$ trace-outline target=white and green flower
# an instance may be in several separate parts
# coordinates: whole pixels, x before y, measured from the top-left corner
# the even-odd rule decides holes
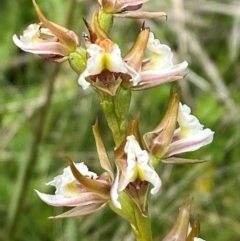
[[[96,211],[102,208],[106,205],[106,202],[110,199],[110,195],[108,195],[110,189],[110,185],[109,180],[105,178],[105,176],[98,177],[95,173],[88,170],[87,166],[83,163],[76,163],[71,162],[69,167],[65,168],[62,175],[57,176],[51,181],[45,184],[50,185],[56,187],[55,195],[53,195],[42,193],[36,190],[37,193],[42,200],[48,204],[54,206],[65,206],[76,207],[69,211],[55,217],[56,218],[72,217],[74,216],[85,215]]]
[[[79,40],[77,35],[73,31],[51,22],[42,14],[39,7],[34,0],[33,3],[41,23],[37,24],[30,24],[20,37],[15,34],[13,38],[14,43],[21,49],[24,51],[39,55],[44,58],[49,59],[55,62],[62,62],[68,59],[70,53],[74,52],[79,44]]]
[[[149,161],[149,155],[146,150],[142,150],[134,135],[127,136],[126,143],[124,150],[125,154],[124,157],[117,161],[117,175],[111,189],[111,194],[112,200],[115,206],[119,208],[122,206],[118,201],[118,197],[119,193],[126,189],[129,185],[134,186],[135,189],[141,189],[141,185],[144,185],[144,183],[149,183],[153,185],[151,192],[153,195],[157,193],[161,186],[161,181],[158,175],[154,169],[151,165]]]

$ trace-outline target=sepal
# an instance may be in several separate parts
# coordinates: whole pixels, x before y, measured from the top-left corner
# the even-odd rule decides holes
[[[170,95],[169,101],[168,105],[167,110],[162,120],[156,128],[152,131],[148,132],[143,136],[147,149],[155,158],[160,159],[164,156],[168,149],[172,141],[177,121],[178,110],[180,98],[180,91],[176,92],[178,93],[173,93],[173,90],[171,90]]]

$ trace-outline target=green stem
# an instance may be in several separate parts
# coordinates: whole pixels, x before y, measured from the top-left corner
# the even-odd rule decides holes
[[[148,214],[147,216],[143,216],[141,212],[138,211],[140,210],[135,210],[135,215],[137,227],[131,225],[132,229],[137,241],[152,241],[152,234],[150,220]]]
[[[125,136],[126,132],[127,125],[126,124],[127,122],[127,118],[126,118],[128,114],[131,97],[131,90],[129,89],[125,89],[121,87],[119,87],[115,96],[112,96],[108,94],[101,91],[97,91],[98,94],[100,99],[100,104],[102,108],[106,118],[109,127],[112,133],[113,137],[116,147],[118,147],[122,142]]]
[[[115,207],[112,202],[108,203],[111,209],[120,216],[127,220],[130,224],[132,228],[134,234],[137,241],[152,241],[152,234],[150,221],[147,210],[143,213],[136,204],[130,196],[125,192],[121,192],[118,199],[121,204],[121,209]]]

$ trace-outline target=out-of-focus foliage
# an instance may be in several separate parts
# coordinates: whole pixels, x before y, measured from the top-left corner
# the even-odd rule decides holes
[[[61,240],[81,241],[90,240],[134,240],[129,226],[107,208],[89,216],[66,220],[50,220],[46,217],[62,212],[62,208],[53,208],[42,202],[34,192],[35,188],[42,191],[52,193],[53,189],[47,187],[43,184],[60,173],[67,164],[65,156],[69,156],[76,162],[83,161],[95,172],[100,171],[91,127],[98,116],[102,135],[108,149],[112,154],[113,143],[101,111],[96,94],[92,91],[83,91],[77,83],[77,76],[66,63],[56,70],[56,64],[45,61],[39,57],[21,51],[12,43],[12,34],[20,34],[31,23],[38,21],[30,0],[19,0],[17,1],[3,1],[0,10],[0,57],[0,220],[0,240],[34,241]],[[160,10],[168,13],[168,20],[161,19],[149,20],[145,23],[162,43],[166,43],[175,51],[176,61],[188,60],[189,64],[186,78],[178,82],[182,89],[182,101],[192,107],[193,112],[205,126],[215,131],[214,143],[193,153],[185,154],[190,158],[208,159],[208,163],[196,165],[182,166],[160,165],[158,171],[164,183],[161,191],[156,197],[152,197],[149,206],[152,217],[152,223],[155,240],[161,240],[171,227],[183,201],[189,194],[195,198],[192,213],[194,217],[199,214],[201,222],[201,235],[205,240],[238,241],[240,236],[240,194],[239,190],[240,180],[239,172],[240,168],[240,33],[240,6],[237,1],[181,0],[151,0],[146,6],[148,10]],[[39,5],[49,19],[62,25],[66,24],[80,35],[86,30],[83,24],[82,17],[88,18],[93,11],[97,1],[91,0],[40,0]],[[163,116],[169,94],[170,84],[151,90],[133,93],[130,118],[141,112],[141,120],[140,125],[142,134],[154,128]],[[128,50],[139,32],[142,22],[120,19],[116,21],[111,33],[112,39],[118,43],[122,49],[123,55]],[[52,78],[56,78],[51,103],[46,109],[46,89]],[[23,177],[26,164],[33,154],[37,154],[29,172]],[[26,177],[25,193],[22,198],[19,193],[19,184]],[[42,106],[48,111],[43,123],[38,121],[42,114]],[[21,202],[20,211],[13,223],[14,209]],[[40,125],[44,126],[42,138],[37,139]]]

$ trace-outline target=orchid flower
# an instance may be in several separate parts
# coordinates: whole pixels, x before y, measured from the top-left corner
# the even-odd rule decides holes
[[[116,207],[121,208],[121,204],[118,201],[118,197],[119,193],[126,189],[131,191],[130,187],[132,186],[135,190],[140,190],[146,183],[150,183],[154,186],[152,187],[151,192],[153,195],[157,193],[161,186],[161,181],[158,175],[154,169],[151,165],[149,161],[149,155],[146,150],[142,150],[134,135],[126,137],[126,143],[124,149],[125,155],[120,159],[116,160],[117,168],[117,174],[113,185],[111,189],[111,195],[113,203]]]
[[[187,105],[183,105],[179,103],[178,115],[177,120],[179,126],[174,132],[173,138],[168,150],[165,155],[166,156],[171,156],[187,152],[194,151],[212,142],[213,138],[214,132],[212,131],[208,128],[204,129],[204,127],[195,116],[191,115],[191,111],[189,107]]]
[[[20,48],[25,51],[40,55],[45,58],[55,62],[62,62],[68,59],[70,53],[74,52],[76,48],[79,44],[79,40],[77,35],[74,32],[54,23],[50,22],[41,12],[39,7],[34,0],[33,3],[41,23],[37,24],[33,24],[29,25],[27,29],[22,33],[24,34],[19,37],[15,34],[13,38],[14,43]]]
[[[89,214],[99,210],[105,206],[107,202],[111,200],[110,191],[113,182],[114,176],[112,167],[110,163],[101,137],[99,133],[98,126],[97,122],[93,127],[93,131],[95,138],[97,149],[101,167],[108,172],[103,174],[99,176],[98,175],[88,170],[87,166],[83,163],[76,164],[69,158],[70,167],[64,169],[63,174],[56,177],[46,185],[52,185],[56,187],[55,195],[46,194],[36,191],[39,196],[42,200],[50,205],[55,206],[77,206],[66,213],[64,213],[52,218],[61,218],[70,217]]]
[[[120,17],[136,19],[156,18],[164,16],[166,16],[166,13],[162,12],[156,12],[136,11],[138,10],[142,7],[143,3],[150,1],[148,0],[98,0],[99,3],[104,12],[111,14],[112,14],[116,17]]]
[[[109,199],[108,190],[110,190],[110,183],[107,177],[103,175],[99,177],[95,173],[88,170],[87,166],[83,163],[76,163],[71,162],[69,167],[65,168],[62,175],[57,176],[51,181],[45,184],[48,185],[55,186],[56,190],[54,195],[45,194],[40,192],[36,190],[37,193],[42,200],[48,204],[54,206],[63,206],[76,207],[69,211],[52,218],[59,218],[72,217],[76,216],[89,214],[98,210],[104,207]]]
[[[142,30],[138,37],[135,44],[140,46],[133,46],[133,50],[124,58],[128,64],[129,60],[136,62],[135,55],[142,51],[145,52],[143,43],[147,41],[146,45],[146,49],[151,53],[150,57],[146,59],[142,59],[139,67],[139,70],[141,78],[140,82],[136,85],[132,86],[132,90],[140,90],[152,88],[163,84],[169,82],[175,81],[183,77],[177,75],[187,68],[188,64],[186,61],[179,64],[173,64],[173,54],[171,51],[170,47],[164,44],[161,44],[159,40],[154,38],[153,32],[149,32],[148,28]],[[130,66],[133,63],[129,63]]]
[[[91,84],[85,79],[88,77],[92,78],[93,81],[97,78],[101,80],[101,73],[107,70],[110,75],[110,80],[116,77],[121,73],[125,74],[129,74],[134,86],[140,81],[140,77],[138,73],[132,68],[127,64],[124,61],[121,56],[121,51],[118,45],[114,43],[109,39],[105,39],[96,43],[92,43],[87,49],[87,54],[90,56],[87,60],[86,68],[80,76],[78,82],[82,87],[83,89],[87,89]],[[103,84],[106,84],[107,80],[106,75],[105,75],[103,80]]]
[[[123,59],[121,56],[121,51],[118,45],[105,36],[102,40],[92,41],[87,42],[87,52],[88,56],[86,68],[80,76],[78,82],[86,90],[91,84],[95,87],[104,91],[110,86],[114,86],[114,91],[109,91],[110,95],[115,95],[117,87],[121,84],[126,88],[130,88],[133,90],[140,90],[152,88],[165,83],[177,80],[183,77],[177,75],[184,70],[188,65],[186,61],[179,64],[174,65],[172,61],[173,55],[170,49],[167,45],[160,44],[159,40],[154,39],[154,35],[150,32],[149,28],[143,28],[143,29],[140,33],[135,43],[128,53]],[[153,53],[150,58],[144,59],[146,49]]]
[[[167,163],[192,163],[203,162],[199,160],[191,160],[187,161],[186,159],[176,158],[172,156],[196,150],[212,142],[213,138],[214,132],[209,129],[204,129],[203,126],[196,117],[190,114],[191,113],[190,109],[187,105],[183,105],[179,102],[180,94],[178,93],[175,94],[171,93],[170,99],[167,111],[163,119],[157,127],[153,131],[149,132],[144,135],[144,140],[148,150],[155,157]],[[176,125],[178,123],[179,126],[176,130]]]

